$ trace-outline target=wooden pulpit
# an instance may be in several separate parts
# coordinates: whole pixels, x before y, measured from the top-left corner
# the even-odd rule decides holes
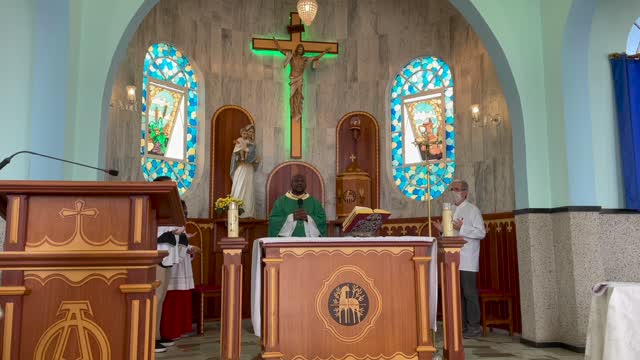
[[[0,268],[2,272],[2,285],[0,289],[0,303],[3,315],[0,321],[0,352],[2,360],[35,359],[147,359],[154,358],[156,265],[167,253],[156,251],[157,225],[183,225],[185,221],[177,189],[174,182],[140,183],[136,182],[68,182],[30,181],[0,181],[0,211],[6,222],[5,252],[0,252]]]

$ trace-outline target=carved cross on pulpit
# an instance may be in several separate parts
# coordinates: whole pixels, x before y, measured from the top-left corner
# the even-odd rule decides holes
[[[317,61],[322,56],[327,53],[334,54],[338,54],[338,43],[310,41],[302,41],[301,36],[304,29],[298,13],[292,12],[290,15],[290,25],[288,26],[289,40],[282,40],[258,38],[252,38],[252,47],[256,50],[277,50],[282,52],[287,58],[284,65],[291,65],[290,82],[290,130],[291,136],[290,157],[296,159],[302,158],[302,109],[303,97],[302,90],[304,69],[309,62]],[[321,53],[314,57],[303,57],[304,52]]]
[[[97,217],[99,213],[98,209],[94,208],[84,209],[85,203],[83,200],[76,200],[74,205],[75,209],[64,208],[60,210],[59,215],[63,218],[72,217],[73,215],[76,219],[76,222],[74,232],[70,239],[67,241],[85,241],[88,239],[84,233],[83,216],[88,216],[93,218]]]

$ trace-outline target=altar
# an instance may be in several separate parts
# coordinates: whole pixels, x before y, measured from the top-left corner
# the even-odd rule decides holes
[[[255,333],[262,338],[262,358],[297,359],[361,358],[400,359],[430,359],[435,349],[431,329],[435,329],[435,318],[437,295],[437,252],[434,239],[427,237],[388,237],[360,238],[263,238],[254,242],[252,267],[252,321]]]
[[[593,360],[609,359],[624,360],[634,360],[640,358],[640,346],[636,341],[640,335],[640,327],[637,322],[640,317],[640,283],[628,282],[605,282],[594,285],[591,304],[587,337],[586,354],[586,359]]]

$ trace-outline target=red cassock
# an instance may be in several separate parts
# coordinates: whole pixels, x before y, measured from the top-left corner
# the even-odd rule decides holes
[[[161,321],[161,337],[164,339],[176,339],[182,336],[193,332],[192,321],[192,290],[168,290],[163,305]]]

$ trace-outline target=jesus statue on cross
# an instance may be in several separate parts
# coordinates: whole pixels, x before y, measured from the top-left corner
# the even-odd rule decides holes
[[[301,121],[303,100],[303,77],[304,71],[309,62],[313,62],[312,67],[316,66],[318,60],[328,52],[330,48],[325,49],[322,53],[314,57],[305,57],[304,54],[305,50],[303,44],[298,44],[294,51],[283,50],[280,46],[275,36],[273,39],[277,48],[286,58],[283,67],[285,67],[290,64],[291,66],[290,77],[290,101],[291,121],[294,123]]]

